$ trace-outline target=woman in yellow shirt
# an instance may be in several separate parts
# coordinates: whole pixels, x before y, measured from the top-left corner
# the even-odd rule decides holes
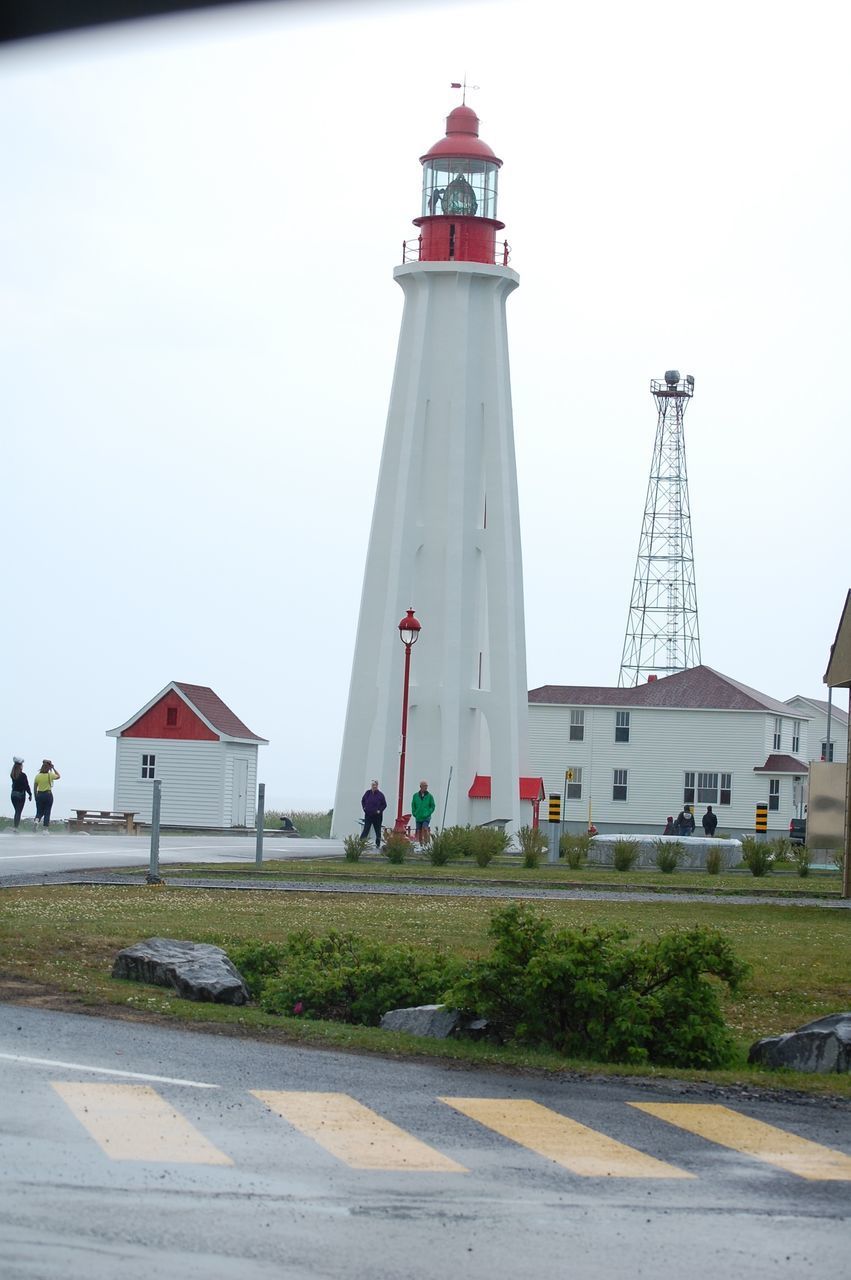
[[[53,802],[52,783],[61,777],[50,759],[44,759],[40,771],[35,776],[33,783],[36,805],[36,815],[34,821],[35,827],[41,822],[45,831],[49,830],[51,810]]]

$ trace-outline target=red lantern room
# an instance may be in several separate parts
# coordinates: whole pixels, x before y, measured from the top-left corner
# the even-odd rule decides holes
[[[496,247],[495,234],[505,226],[497,217],[497,179],[502,162],[479,137],[479,119],[470,106],[462,105],[452,110],[446,121],[446,136],[438,141],[421,159],[423,167],[422,213],[413,223],[421,229],[418,258],[422,261],[465,261],[494,263]],[[507,245],[499,254],[500,262],[507,262]]]

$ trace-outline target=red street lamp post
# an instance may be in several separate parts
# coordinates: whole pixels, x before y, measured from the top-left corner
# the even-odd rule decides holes
[[[407,816],[403,816],[403,807],[409,689],[411,649],[419,637],[421,625],[414,615],[413,608],[409,608],[405,616],[398,625],[399,634],[405,650],[402,708],[400,762],[397,813],[394,831],[399,832],[407,832]]]

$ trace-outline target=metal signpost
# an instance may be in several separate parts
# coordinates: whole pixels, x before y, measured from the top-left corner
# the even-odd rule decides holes
[[[162,884],[163,882],[159,874],[159,853],[161,794],[162,783],[160,779],[153,780],[150,859],[149,868],[146,879],[147,884]]]
[[[258,796],[256,820],[256,852],[255,861],[258,868],[262,866],[263,856],[263,840],[265,817],[265,783],[258,783]]]

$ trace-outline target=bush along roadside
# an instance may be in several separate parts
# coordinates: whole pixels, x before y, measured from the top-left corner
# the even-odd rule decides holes
[[[495,944],[489,955],[469,962],[426,948],[384,944],[337,931],[320,938],[305,932],[294,933],[280,944],[258,944],[231,949],[230,956],[265,1012],[376,1026],[384,1013],[394,1008],[438,1003],[459,1009],[468,1018],[486,1018],[490,1036],[499,1042],[551,1048],[568,1056],[606,1062],[639,1063],[710,1069],[726,1066],[733,1060],[733,1040],[723,1020],[719,1000],[720,983],[735,994],[748,971],[720,932],[702,928],[674,931],[649,942],[632,942],[624,930],[560,929],[527,906],[513,904],[492,914],[489,932]]]
[[[492,954],[474,963],[447,995],[447,1002],[466,1014],[487,1018],[491,1030],[506,1041],[553,1048],[567,1055],[610,1062],[647,1063],[682,1067],[717,1068],[733,1060],[733,1040],[722,1018],[715,978],[735,994],[749,971],[720,932],[702,928],[671,932],[652,942],[631,943],[623,930],[560,929],[525,906],[514,904],[493,914],[489,932],[496,942]]]

